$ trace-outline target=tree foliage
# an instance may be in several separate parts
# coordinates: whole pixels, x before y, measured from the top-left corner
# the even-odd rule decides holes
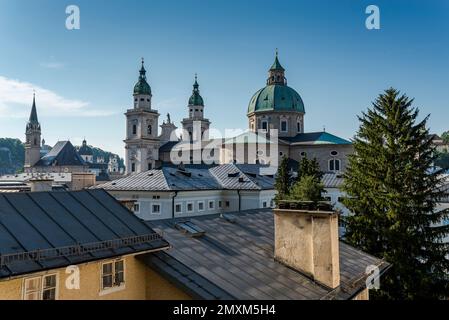
[[[322,195],[324,188],[323,184],[319,181],[317,181],[315,176],[309,175],[304,176],[293,185],[287,197],[287,200],[309,201],[317,202],[322,200]]]
[[[275,199],[275,201],[286,199],[289,193],[292,181],[292,177],[288,167],[288,157],[284,156],[281,161],[280,165],[277,172],[275,183],[275,188],[277,192]]]
[[[359,118],[361,125],[354,142],[355,153],[350,156],[343,189],[348,196],[343,202],[353,214],[345,219],[346,229],[346,240],[351,244],[367,252],[391,262],[392,267],[381,280],[381,288],[373,295],[378,298],[401,299],[420,299],[443,298],[448,296],[448,246],[441,241],[448,233],[449,226],[442,223],[448,216],[447,210],[437,211],[437,203],[442,194],[439,188],[441,181],[440,172],[432,170],[435,157],[435,151],[426,126],[428,117],[421,121],[417,121],[419,110],[411,106],[414,101],[391,87],[378,97],[371,108]]]

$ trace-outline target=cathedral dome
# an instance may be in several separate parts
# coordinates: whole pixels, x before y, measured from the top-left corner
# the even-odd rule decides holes
[[[300,95],[293,89],[285,85],[271,84],[261,89],[254,94],[250,101],[248,108],[248,115],[254,112],[271,111],[291,111],[296,112],[305,113],[304,104]]]
[[[278,58],[278,54],[276,51],[276,57],[274,62],[269,71],[269,76],[267,82],[267,86],[256,92],[251,99],[248,108],[248,115],[254,113],[267,111],[294,112],[305,113],[304,103],[300,95],[295,90],[288,86],[285,76],[285,70],[281,65]]]
[[[138,81],[136,84],[134,88],[134,95],[151,95],[151,88],[149,84],[147,82],[146,75],[146,71],[144,67],[144,62],[142,59],[142,66],[139,72],[140,74]]]

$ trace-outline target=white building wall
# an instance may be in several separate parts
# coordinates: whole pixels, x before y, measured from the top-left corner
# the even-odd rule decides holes
[[[119,201],[127,201],[131,200],[135,201],[137,211],[135,211],[136,216],[144,220],[159,220],[172,218],[174,213],[175,218],[189,217],[239,211],[239,196],[237,190],[209,190],[205,191],[181,191],[176,194],[175,192],[127,191],[108,191]],[[262,191],[240,191],[240,210],[245,210],[263,208],[265,203],[269,208],[275,193],[274,190],[266,190]],[[160,212],[154,212],[154,206],[159,206]],[[177,212],[178,204],[181,210]],[[173,202],[175,207],[173,212]]]

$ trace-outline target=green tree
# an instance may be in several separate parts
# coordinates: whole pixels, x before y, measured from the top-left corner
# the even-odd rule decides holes
[[[376,256],[383,258],[392,264],[392,267],[381,280],[381,288],[372,294],[376,298],[401,299],[422,299],[443,298],[448,296],[448,247],[441,241],[448,233],[448,226],[442,223],[448,216],[448,210],[436,211],[437,200],[443,195],[438,188],[441,177],[440,172],[432,171],[435,155],[433,146],[426,126],[428,117],[418,123],[418,109],[412,107],[413,100],[391,88],[378,97],[371,108],[359,118],[361,125],[354,142],[355,153],[350,156],[343,189],[348,195],[343,204],[354,214],[345,219],[346,229],[345,239],[353,245]]]
[[[441,137],[446,144],[449,144],[449,131],[444,132],[441,136]]]
[[[316,181],[320,182],[323,176],[323,173],[321,172],[319,164],[316,158],[310,160],[306,157],[304,157],[301,161],[299,165],[298,174],[297,180],[300,181],[303,177],[307,176],[311,176],[315,178]]]
[[[288,196],[292,181],[292,178],[288,168],[288,159],[285,155],[281,161],[276,177],[275,184],[275,188],[277,192],[275,199],[275,201],[286,199],[287,195]]]
[[[324,190],[324,186],[321,182],[317,181],[316,177],[311,175],[304,176],[293,185],[286,200],[309,201],[317,202],[322,200],[322,194]]]

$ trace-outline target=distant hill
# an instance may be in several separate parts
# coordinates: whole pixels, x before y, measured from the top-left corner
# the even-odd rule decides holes
[[[25,156],[25,152],[24,145],[19,139],[7,138],[0,138],[0,175],[17,173],[23,170]]]
[[[24,164],[25,154],[24,144],[18,139],[10,138],[0,138],[0,175],[10,174],[22,172]],[[92,147],[94,159],[103,158],[106,164],[112,156],[117,156],[119,160],[119,167],[124,169],[124,160],[117,155],[114,154],[96,147]]]

